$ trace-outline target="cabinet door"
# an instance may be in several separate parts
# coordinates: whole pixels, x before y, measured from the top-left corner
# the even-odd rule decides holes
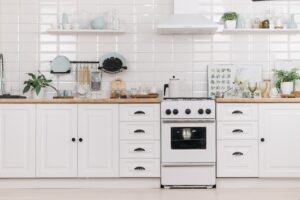
[[[264,142],[260,142],[259,150],[260,152],[260,177],[300,177],[300,161],[299,157],[300,153],[300,133],[299,129],[300,117],[300,104],[265,104],[260,106],[260,138],[264,138]]]
[[[1,105],[0,109],[0,178],[35,177],[35,105],[18,105],[12,104],[10,105]]]
[[[78,137],[82,138],[82,142],[79,142],[78,147],[78,160],[79,158],[78,167],[78,173],[80,177],[117,177],[118,175],[119,146],[118,119],[118,105],[79,105],[79,128]]]
[[[37,105],[37,131],[36,135],[37,139],[36,143],[37,151],[37,163],[36,161],[37,175],[39,177],[77,177],[77,142],[73,142],[71,138],[77,138],[77,105],[59,105],[54,104],[50,105]]]

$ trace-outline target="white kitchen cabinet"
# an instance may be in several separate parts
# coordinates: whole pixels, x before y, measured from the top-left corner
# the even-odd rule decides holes
[[[35,105],[21,105],[17,104],[3,105],[3,103],[0,107],[0,174],[0,178],[16,178],[35,177]]]
[[[292,103],[294,104],[263,104],[259,105],[259,109],[260,119],[259,123],[260,125],[260,130],[259,134],[261,139],[259,149],[260,177],[300,177],[300,133],[299,129],[300,119],[300,104]]]
[[[258,177],[258,140],[221,140],[217,142],[217,155],[218,153],[217,162],[217,166],[218,164],[217,171],[218,177]]]
[[[78,141],[79,139],[78,148],[78,177],[117,177],[119,174],[119,136],[118,105],[103,104],[101,105],[94,105],[78,105]]]
[[[47,105],[37,105],[36,144],[36,173],[37,177],[77,177],[77,142],[74,140],[77,140],[77,105],[51,104]]]

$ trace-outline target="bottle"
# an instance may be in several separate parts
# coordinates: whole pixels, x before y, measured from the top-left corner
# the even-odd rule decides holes
[[[115,30],[119,30],[120,28],[120,22],[119,18],[117,14],[117,12],[115,9],[114,15],[112,21],[112,28]]]

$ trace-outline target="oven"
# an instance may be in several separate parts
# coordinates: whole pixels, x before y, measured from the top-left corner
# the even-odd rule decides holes
[[[213,119],[204,120],[204,119],[199,120],[187,119],[163,119],[162,122],[162,163],[198,163],[202,162],[207,163],[211,163],[216,161],[216,151],[215,153],[216,146],[215,123]]]

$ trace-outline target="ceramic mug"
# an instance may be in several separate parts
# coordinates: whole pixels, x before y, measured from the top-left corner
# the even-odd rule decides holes
[[[91,21],[91,25],[92,29],[104,29],[105,25],[105,20],[104,16],[100,16],[95,19]]]

